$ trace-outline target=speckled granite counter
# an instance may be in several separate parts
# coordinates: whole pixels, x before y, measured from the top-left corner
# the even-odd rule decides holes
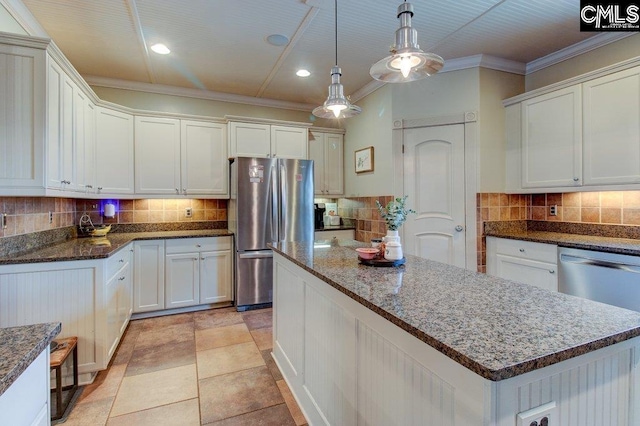
[[[640,313],[508,281],[448,265],[408,255],[405,266],[397,268],[378,268],[359,265],[354,248],[365,245],[352,241],[339,241],[330,246],[314,247],[309,243],[288,243],[275,246],[275,251],[343,293],[484,378],[497,381],[519,375],[611,345],[640,335]]]
[[[33,325],[5,328],[0,328],[0,395],[2,395],[11,385],[42,352],[61,331],[61,323],[45,323]]]
[[[629,230],[624,227],[612,225],[581,224],[565,223],[542,223],[534,221],[509,221],[505,222],[484,222],[484,236],[489,236],[552,244],[563,247],[640,256],[640,239],[635,238],[639,227],[633,227]]]
[[[0,257],[0,265],[79,260],[107,258],[132,241],[142,240],[186,238],[227,236],[234,235],[226,229],[208,229],[204,230],[193,230],[142,232],[110,233],[104,238],[75,238],[53,245],[31,251],[27,253],[14,256]]]

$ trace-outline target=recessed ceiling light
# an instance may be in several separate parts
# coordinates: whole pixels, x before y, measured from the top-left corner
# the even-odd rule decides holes
[[[289,40],[287,36],[280,34],[273,34],[266,37],[266,41],[270,44],[276,46],[284,46],[288,44]]]
[[[306,77],[310,76],[311,73],[307,70],[305,69],[301,69],[296,72],[296,74],[297,76],[302,77]]]
[[[158,43],[151,46],[151,50],[152,50],[156,53],[160,54],[165,55],[170,53],[170,49],[168,47],[161,43]]]

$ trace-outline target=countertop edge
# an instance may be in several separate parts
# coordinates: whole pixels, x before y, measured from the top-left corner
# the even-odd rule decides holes
[[[0,396],[12,385],[29,366],[47,347],[54,338],[60,333],[62,324],[60,323],[45,323],[43,324],[37,324],[33,326],[40,326],[47,327],[48,331],[44,335],[34,346],[18,359],[14,363],[15,365],[4,377],[0,378]],[[21,331],[18,329],[29,328],[30,326],[10,327],[17,332]]]
[[[350,298],[438,351],[462,366],[484,378],[494,382],[511,378],[573,358],[640,336],[640,326],[592,341],[583,343],[568,349],[528,360],[496,370],[488,368],[431,336],[421,331],[385,310],[366,300],[323,275],[274,246],[270,246],[275,252],[313,275]]]

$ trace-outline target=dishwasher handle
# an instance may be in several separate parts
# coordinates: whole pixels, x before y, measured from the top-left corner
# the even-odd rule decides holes
[[[560,254],[560,261],[570,263],[587,265],[622,270],[629,272],[636,273],[640,274],[640,266],[601,260],[592,259],[565,254]]]
[[[263,250],[259,251],[243,253],[239,254],[239,258],[242,259],[249,259],[268,258],[272,258],[273,256],[273,251],[271,250]]]

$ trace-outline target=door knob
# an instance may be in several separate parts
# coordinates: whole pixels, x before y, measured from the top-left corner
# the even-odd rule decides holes
[[[464,230],[463,226],[459,225],[458,224],[455,228],[456,231],[458,232],[462,232]]]

